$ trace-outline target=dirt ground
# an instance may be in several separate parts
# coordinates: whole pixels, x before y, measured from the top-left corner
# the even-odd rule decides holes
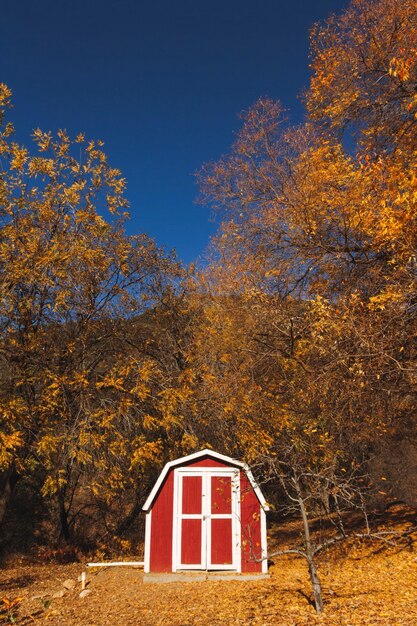
[[[20,598],[1,623],[32,624],[48,624],[52,626],[147,626],[242,625],[246,624],[290,626],[354,626],[361,625],[417,626],[417,533],[397,545],[354,541],[347,545],[334,547],[320,558],[320,575],[324,589],[325,613],[317,617],[310,602],[311,593],[304,561],[298,557],[288,556],[280,557],[270,569],[271,579],[256,581],[209,581],[189,583],[180,582],[161,584],[143,582],[143,571],[131,568],[88,569],[81,563],[66,565],[29,563],[15,559],[0,570],[0,599],[6,600],[6,604]],[[83,570],[87,572],[88,587],[91,591],[85,598],[79,598],[80,584],[77,579]],[[76,581],[75,589],[64,590],[63,583],[68,579]],[[285,530],[278,529],[275,534],[282,535],[282,543],[286,540]],[[286,528],[287,535],[291,535],[291,528]]]

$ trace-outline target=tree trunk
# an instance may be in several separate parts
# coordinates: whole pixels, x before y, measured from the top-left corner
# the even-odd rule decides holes
[[[136,495],[136,500],[131,510],[124,519],[121,520],[117,526],[115,534],[117,535],[121,535],[131,527],[141,512],[142,508],[142,501]]]
[[[314,601],[314,605],[317,613],[321,613],[323,610],[323,604],[321,583],[319,578],[315,564],[314,558],[308,558],[308,563],[309,573],[313,591]]]
[[[13,491],[18,479],[18,476],[13,467],[10,467],[4,472],[2,476],[0,474],[0,526],[2,525]]]
[[[68,512],[65,505],[65,494],[59,494],[59,505],[60,527],[60,538],[63,538],[67,543],[71,543],[71,536],[69,524],[68,519]]]
[[[312,586],[315,609],[317,613],[321,613],[323,610],[323,606],[322,589],[314,558],[314,551],[312,546],[307,512],[299,483],[295,476],[294,482],[297,495],[297,499],[301,514],[303,523],[305,547],[310,579]]]

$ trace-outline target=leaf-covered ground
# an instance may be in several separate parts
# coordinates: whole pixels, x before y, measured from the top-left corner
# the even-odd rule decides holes
[[[226,581],[211,581],[190,583],[144,584],[142,571],[131,568],[115,568],[88,570],[87,575],[91,592],[84,598],[79,598],[80,584],[77,580],[75,589],[65,591],[63,596],[50,599],[53,594],[63,590],[63,582],[67,579],[76,580],[84,568],[82,563],[68,565],[19,563],[15,558],[0,571],[0,596],[10,602],[17,598],[22,598],[17,607],[9,609],[17,624],[45,623],[50,625],[121,626],[171,625],[176,626],[245,624],[296,626],[327,625],[331,626],[382,625],[415,626],[417,622],[417,533],[409,534],[395,545],[380,542],[352,540],[347,544],[335,546],[320,558],[320,571],[325,597],[325,614],[317,617],[310,603],[310,589],[305,564],[301,559],[293,556],[280,557],[270,569],[271,579],[254,582]],[[407,530],[416,522],[414,512],[402,509],[393,513],[379,526],[379,530],[395,527],[399,531]],[[279,541],[280,547],[292,541],[299,530],[295,522],[276,528],[271,534],[271,542]]]

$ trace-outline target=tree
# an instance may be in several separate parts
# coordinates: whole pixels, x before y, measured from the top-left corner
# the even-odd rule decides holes
[[[325,22],[314,27],[312,33],[312,80],[305,99],[310,116],[332,132],[346,132],[353,138],[358,149],[367,152],[369,157],[388,154],[397,149],[412,151],[416,135],[416,123],[417,38],[416,31],[417,10],[414,0],[353,0],[342,15],[334,15]]]
[[[243,114],[244,123],[230,154],[215,163],[204,166],[198,177],[202,193],[202,199],[216,210],[221,211],[224,218],[216,244],[221,258],[228,264],[246,268],[240,275],[243,282],[261,285],[267,291],[285,296],[289,294],[313,297],[317,294],[334,297],[341,290],[357,288],[363,281],[364,274],[372,275],[380,260],[380,255],[373,248],[370,235],[363,227],[363,216],[357,207],[369,193],[361,166],[344,149],[334,137],[324,137],[311,124],[295,129],[285,129],[280,104],[270,100],[260,99],[249,112]]]
[[[195,324],[186,360],[189,371],[186,377],[187,393],[181,391],[183,423],[194,435],[196,448],[209,444],[227,453],[246,460],[264,483],[270,501],[283,514],[297,515],[301,522],[303,540],[289,551],[306,559],[312,585],[315,607],[320,612],[324,607],[316,557],[326,547],[346,536],[342,512],[353,507],[363,509],[367,485],[362,480],[363,468],[358,460],[375,432],[372,428],[377,420],[362,426],[362,415],[355,415],[353,407],[344,408],[350,393],[353,406],[359,394],[355,392],[358,382],[356,367],[352,367],[351,382],[345,390],[341,389],[341,376],[348,371],[348,367],[338,368],[335,343],[344,341],[335,328],[330,350],[327,345],[330,333],[323,337],[327,309],[323,303],[313,305],[323,311],[314,310],[308,303],[247,290],[235,295],[223,295],[217,271],[212,285],[208,269],[204,277],[205,294],[203,314]],[[333,536],[314,541],[311,536],[311,517],[333,522],[335,529]],[[229,290],[233,282],[229,274],[226,285]],[[326,371],[329,366],[332,370],[330,376]]]
[[[313,30],[312,83],[305,96],[309,119],[300,128],[288,128],[280,104],[264,97],[243,115],[243,125],[228,156],[204,166],[198,177],[204,201],[223,217],[208,273],[220,295],[221,306],[236,317],[234,341],[217,383],[226,389],[224,380],[246,370],[245,395],[250,388],[253,394],[246,431],[257,434],[256,442],[267,442],[268,452],[257,449],[255,455],[274,458],[275,485],[286,493],[290,506],[296,506],[305,528],[303,556],[307,559],[318,610],[321,603],[307,519],[321,500],[325,508],[344,493],[346,506],[361,505],[367,487],[359,476],[372,469],[372,455],[377,449],[377,441],[416,437],[411,408],[415,401],[415,352],[412,346],[416,328],[415,303],[416,294],[415,165],[415,3],[384,0],[369,2],[355,0],[341,17],[334,17]],[[228,372],[228,364],[238,360],[240,369]],[[246,443],[243,454],[250,454],[251,446]],[[224,394],[224,406],[231,400]]]
[[[143,407],[132,418],[130,405],[144,403],[152,382],[154,364],[142,353],[140,358],[127,354],[123,325],[126,320],[134,320],[160,301],[180,269],[172,257],[164,255],[146,235],[127,237],[123,226],[126,216],[125,181],[118,170],[109,165],[101,142],[86,141],[82,133],[72,140],[64,130],[56,135],[36,129],[33,136],[37,152],[33,156],[29,150],[13,141],[13,129],[3,116],[12,96],[6,86],[1,85],[0,186],[0,350],[2,360],[0,461],[2,474],[1,511],[3,515],[13,485],[22,474],[35,472],[42,480],[42,494],[57,502],[63,538],[70,539],[69,513],[77,489],[88,489],[107,498],[125,483],[127,470],[139,467],[140,450],[145,461],[157,453],[151,437],[147,437]],[[122,379],[134,368],[135,383],[126,392]],[[110,221],[101,217],[106,212]]]
[[[357,316],[358,329],[363,328],[363,355],[364,387],[373,388],[373,394],[367,397],[374,405],[377,395],[385,400],[385,415],[389,417],[391,438],[386,446],[391,449],[406,441],[415,447],[416,425],[411,408],[415,402],[416,355],[413,346],[416,329],[415,300],[416,296],[416,187],[415,172],[417,56],[417,7],[414,1],[378,0],[369,1],[354,0],[342,16],[335,16],[323,24],[315,27],[312,40],[312,81],[306,96],[307,108],[322,134],[343,137],[360,166],[362,191],[356,208],[361,217],[361,230],[368,239],[378,260],[378,269],[362,297],[362,316]],[[399,487],[402,497],[413,498],[411,489]],[[383,389],[377,384],[384,379]],[[369,341],[365,340],[365,332],[369,333]]]

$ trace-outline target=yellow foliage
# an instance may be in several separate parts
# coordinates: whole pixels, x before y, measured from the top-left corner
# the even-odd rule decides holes
[[[163,444],[161,440],[152,441],[148,441],[142,436],[133,441],[132,444],[133,453],[131,459],[130,469],[144,471],[148,465],[161,465],[161,456],[163,448]]]
[[[24,444],[23,434],[19,431],[15,431],[10,434],[0,432],[0,466],[1,470],[5,470],[11,465],[19,451],[19,450]]]

